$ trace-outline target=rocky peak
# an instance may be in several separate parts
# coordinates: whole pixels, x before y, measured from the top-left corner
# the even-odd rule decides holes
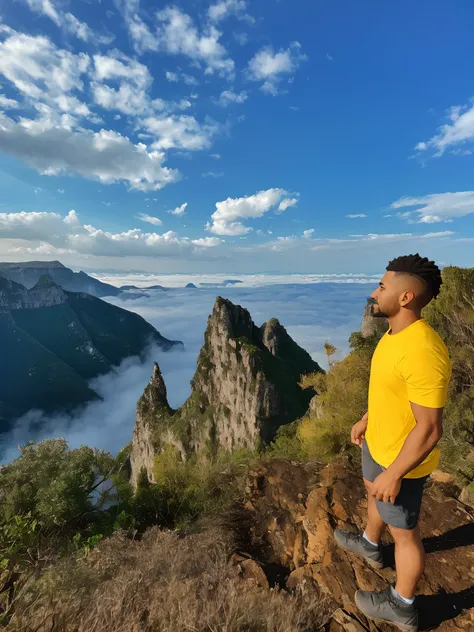
[[[382,317],[375,317],[373,314],[373,308],[374,300],[369,298],[364,309],[361,331],[362,336],[365,338],[375,335],[380,338],[388,329],[388,322],[386,318]]]
[[[25,307],[33,308],[44,307],[48,307],[65,303],[67,299],[67,294],[60,286],[55,283],[49,275],[41,275],[36,285],[27,291],[27,299],[28,305]]]
[[[264,345],[273,356],[280,356],[280,342],[282,337],[286,334],[286,330],[282,327],[277,319],[274,318],[263,324],[261,328],[262,340]]]
[[[45,307],[62,304],[67,300],[67,295],[48,275],[42,275],[35,286],[28,291],[24,286],[4,277],[0,277],[0,310],[4,312],[19,309]]]
[[[153,371],[149,382],[145,389],[141,398],[142,404],[147,406],[150,408],[154,408],[159,406],[163,406],[169,409],[170,408],[168,403],[166,386],[160,369],[156,361],[154,364]]]
[[[307,411],[311,394],[301,389],[298,383],[302,374],[322,370],[308,354],[295,343],[277,320],[273,319],[258,329],[247,310],[219,296],[209,317],[192,384],[192,395],[179,410],[171,411],[166,400],[166,390],[157,364],[152,378],[138,404],[132,452],[132,482],[137,482],[141,467],[146,469],[149,480],[153,481],[153,461],[167,445],[172,444],[185,459],[192,453],[205,453],[212,458],[220,451],[231,451],[241,448],[253,449],[272,440],[279,427],[300,417]]]

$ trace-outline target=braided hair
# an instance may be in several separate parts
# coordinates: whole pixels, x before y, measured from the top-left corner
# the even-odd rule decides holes
[[[426,287],[426,291],[420,299],[424,307],[432,298],[436,298],[439,295],[442,279],[440,270],[434,262],[425,257],[421,257],[418,253],[398,257],[390,261],[385,270],[415,276],[423,280]]]

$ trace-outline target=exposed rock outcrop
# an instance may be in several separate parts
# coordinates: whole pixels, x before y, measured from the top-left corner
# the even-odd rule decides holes
[[[364,309],[361,330],[361,335],[365,338],[375,335],[379,338],[388,330],[388,322],[386,318],[379,316],[373,316],[373,306],[374,302],[373,299],[368,299],[367,303]]]
[[[291,589],[303,584],[331,601],[333,616],[325,629],[329,632],[358,632],[371,631],[390,632],[391,626],[369,622],[355,607],[353,599],[356,589],[376,590],[385,588],[394,578],[393,545],[388,543],[384,553],[386,568],[376,572],[356,556],[337,547],[333,537],[334,528],[357,530],[363,528],[366,520],[366,499],[359,470],[347,456],[327,465],[315,476],[314,467],[293,464],[282,460],[271,461],[249,474],[243,515],[234,520],[235,529],[250,525],[248,550],[264,569],[280,568],[279,582]],[[474,630],[474,514],[462,502],[447,494],[445,476],[435,476],[426,492],[420,522],[420,526],[427,555],[427,567],[419,586],[420,630]],[[239,534],[240,541],[245,540],[246,534]]]
[[[4,277],[0,277],[0,311],[4,312],[19,309],[31,309],[64,304],[67,300],[67,296],[63,289],[56,284],[48,275],[42,275],[35,286],[28,290],[23,286]]]
[[[248,311],[218,296],[208,323],[193,379],[191,396],[180,409],[173,411],[168,404],[161,374],[155,364],[153,376],[138,404],[132,451],[132,483],[136,486],[140,470],[144,468],[150,481],[154,481],[153,460],[168,445],[173,445],[185,460],[192,453],[206,451],[211,458],[220,451],[232,451],[239,448],[253,449],[271,440],[280,426],[300,417],[306,412],[311,395],[299,387],[298,382],[302,374],[322,370],[308,353],[298,346],[275,318],[259,328],[255,326]]]

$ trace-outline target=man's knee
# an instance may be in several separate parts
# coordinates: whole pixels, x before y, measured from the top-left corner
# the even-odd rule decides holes
[[[389,529],[395,543],[401,545],[406,544],[417,543],[417,544],[421,543],[421,536],[420,531],[418,525],[413,529],[405,529],[394,527],[389,525]]]

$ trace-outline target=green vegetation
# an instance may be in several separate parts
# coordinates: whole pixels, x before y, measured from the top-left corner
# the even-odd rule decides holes
[[[13,420],[31,409],[40,409],[48,413],[58,410],[72,409],[86,402],[97,398],[95,392],[90,389],[86,380],[71,367],[16,324],[11,314],[0,314],[0,350],[5,361],[0,362],[0,432],[9,430]]]
[[[442,468],[455,474],[463,484],[473,483],[474,479],[474,297],[474,268],[465,269],[454,267],[448,267],[443,270],[443,283],[439,297],[425,308],[423,316],[436,330],[444,340],[449,350],[453,370],[450,386],[448,400],[444,413],[444,435],[442,441]]]
[[[242,494],[245,474],[255,455],[242,450],[233,454],[219,455],[211,465],[205,458],[182,461],[177,449],[168,445],[155,461],[156,484],[150,485],[145,475],[141,476],[136,494],[132,495],[126,472],[129,445],[115,458],[106,452],[84,447],[70,451],[65,440],[56,439],[29,444],[21,449],[20,457],[2,469],[0,477],[0,624],[8,622],[15,601],[27,591],[33,577],[37,577],[49,567],[60,565],[63,558],[73,565],[73,560],[86,557],[97,544],[118,530],[127,538],[133,538],[152,524],[173,528],[184,528],[198,517],[221,511]]]
[[[330,371],[325,374],[319,372],[302,376],[301,387],[312,394],[317,393],[316,406],[307,414],[289,427],[280,429],[274,443],[270,448],[270,454],[277,456],[284,456],[286,451],[293,458],[304,460],[316,458],[328,460],[350,448],[349,432],[351,427],[367,411],[367,399],[371,359],[373,351],[369,340],[368,346],[361,345],[356,349],[352,349],[351,353],[342,361],[332,363]]]

